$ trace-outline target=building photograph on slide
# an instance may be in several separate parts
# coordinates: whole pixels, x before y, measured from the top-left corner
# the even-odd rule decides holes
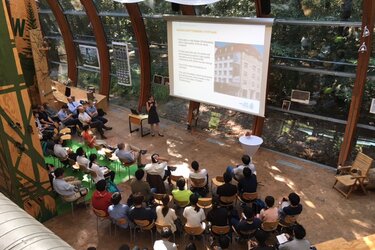
[[[249,99],[260,100],[261,86],[261,80],[262,62],[264,46],[258,45],[233,43],[221,42],[215,42],[215,55],[214,92]]]

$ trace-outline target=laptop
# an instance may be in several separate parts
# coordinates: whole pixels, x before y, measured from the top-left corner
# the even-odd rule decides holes
[[[132,109],[130,109],[132,114],[136,115],[140,115],[138,111],[134,109],[130,108]]]

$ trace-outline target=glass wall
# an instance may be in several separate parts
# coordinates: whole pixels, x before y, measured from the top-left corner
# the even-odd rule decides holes
[[[356,74],[359,43],[361,33],[361,15],[362,1],[325,0],[321,1],[301,0],[272,0],[271,5],[271,16],[276,18],[272,35],[266,116],[263,134],[266,147],[325,164],[335,166],[343,137]],[[110,102],[128,107],[136,107],[138,102],[140,77],[139,53],[130,19],[124,5],[108,0],[94,0],[106,33],[111,59],[112,82],[110,92]],[[160,0],[143,2],[139,4],[143,16],[150,49],[152,78],[156,75],[168,77],[168,59],[166,22],[162,19],[162,14],[178,14],[167,1]],[[200,110],[201,114],[198,121],[198,127],[224,137],[237,137],[247,129],[251,129],[253,117],[247,114],[202,104]],[[369,77],[366,86],[353,155],[359,150],[366,152],[374,152],[375,116],[369,113],[371,101],[375,96],[375,50],[374,48],[368,72]],[[59,0],[68,20],[79,52],[79,44],[96,46],[91,27],[84,10],[79,0]],[[160,116],[185,124],[189,101],[169,96],[169,86],[152,81],[152,92],[159,101]],[[197,15],[244,17],[256,17],[254,1],[240,0],[228,0],[209,5],[196,7]],[[111,45],[113,41],[128,42],[133,86],[127,87],[117,84],[115,64],[113,60]],[[44,0],[40,0],[43,31],[47,36],[54,39],[54,49],[49,53],[56,65],[64,65],[63,45],[57,26],[50,23],[55,22]],[[85,66],[79,53],[79,86],[98,85],[100,80],[99,71]],[[292,89],[310,92],[310,101],[305,104],[291,101]],[[208,129],[208,124],[213,113],[221,113],[219,127]]]

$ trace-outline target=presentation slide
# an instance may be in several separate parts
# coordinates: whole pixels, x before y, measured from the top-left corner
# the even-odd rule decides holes
[[[172,16],[167,18],[168,22],[168,43],[170,86],[170,94],[174,96],[224,107],[230,109],[260,116],[264,116],[265,102],[271,31],[273,19],[262,20],[258,19],[240,19],[241,23],[236,23],[236,19],[231,19],[227,22],[221,18],[197,18],[192,17],[188,20],[175,20]]]

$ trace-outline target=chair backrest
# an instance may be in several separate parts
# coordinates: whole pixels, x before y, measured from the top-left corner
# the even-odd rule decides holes
[[[273,231],[277,229],[279,222],[279,220],[272,222],[266,222],[266,221],[262,223],[261,227],[263,231]]]
[[[212,198],[208,198],[210,197],[206,198],[199,198],[198,201],[197,205],[202,208],[208,208],[212,207]]]
[[[135,218],[134,223],[138,226],[143,230],[149,230],[153,228],[155,224],[154,221],[150,222],[149,220],[136,220]]]
[[[223,182],[224,184],[224,177],[222,176],[217,176],[215,177],[218,182]]]
[[[123,225],[127,223],[127,219],[125,218],[119,218],[121,219],[117,219],[116,222],[118,225]]]
[[[157,193],[164,194],[166,193],[166,191],[165,187],[164,182],[161,177],[160,175],[155,175],[147,174],[147,178],[146,176],[147,181],[150,185],[151,188],[155,188],[157,189]]]
[[[196,187],[200,188],[205,186],[205,184],[206,178],[196,178],[190,177],[191,185],[192,187]]]
[[[179,207],[182,208],[187,206],[191,203],[188,201],[183,201],[185,202],[178,201],[174,199],[174,203]]]
[[[171,225],[160,224],[155,222],[156,230],[159,232],[163,231],[163,228],[167,227],[168,228],[171,230]]]
[[[85,173],[89,173],[92,172],[87,166],[79,164],[80,170]]]
[[[119,159],[121,163],[124,167],[128,167],[132,166],[135,162],[136,161],[131,162],[127,162],[122,159]]]
[[[354,162],[353,162],[351,170],[354,169],[361,172],[357,174],[365,178],[367,176],[370,168],[371,168],[373,161],[374,160],[370,157],[360,152],[359,152],[356,157]]]
[[[203,228],[199,226],[200,227],[190,227],[186,225],[184,227],[185,232],[190,235],[201,235],[204,231],[204,229]]]
[[[89,173],[93,179],[97,178],[97,173],[94,171],[90,171]]]
[[[174,182],[174,184],[181,178],[185,178],[183,176],[179,176],[171,175],[170,178],[173,184]]]
[[[258,198],[257,192],[250,193],[246,192],[244,192],[241,196],[241,198],[248,201],[252,201]]]
[[[295,224],[297,221],[299,215],[286,215],[284,219],[284,222],[288,224]]]
[[[236,199],[237,195],[232,195],[234,196],[220,196],[220,200],[222,203],[229,204],[233,203]]]
[[[220,235],[224,235],[229,233],[230,231],[230,227],[229,225],[225,226],[218,226],[212,225],[211,229],[214,234]]]
[[[107,218],[108,216],[106,212],[106,211],[98,209],[93,208],[93,211],[96,216],[102,218]]]

